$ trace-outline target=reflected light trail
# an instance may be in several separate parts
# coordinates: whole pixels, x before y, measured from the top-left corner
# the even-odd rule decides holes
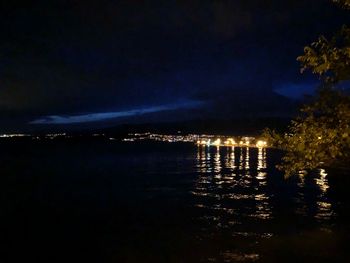
[[[267,165],[266,167],[266,148],[258,148],[258,163],[257,167],[258,171],[264,169],[266,169]]]
[[[227,149],[226,163],[226,167],[228,168],[232,171],[234,171],[236,169],[235,160],[235,148],[234,146],[232,147]]]
[[[216,151],[214,157],[214,170],[216,173],[220,173],[222,168],[221,163],[220,147],[216,147]]]
[[[273,156],[267,159],[267,155],[273,153],[264,148],[234,147],[208,147],[198,144],[197,153],[196,178],[189,192],[193,197],[192,207],[197,216],[196,220],[201,227],[198,236],[210,236],[214,229],[223,234],[225,238],[254,238],[260,241],[275,235],[273,228],[268,227],[278,222],[282,210],[286,213],[282,216],[290,216],[301,222],[304,220],[313,222],[324,229],[328,229],[330,222],[336,215],[334,208],[327,195],[329,188],[326,171],[321,169],[317,175],[306,175],[302,170],[297,177],[283,180],[283,174],[273,172],[273,165],[267,163]],[[273,176],[280,176],[282,187],[276,187]],[[280,206],[281,198],[283,200],[282,209]],[[288,192],[284,192],[287,186]]]
[[[326,169],[320,169],[319,173],[320,177],[319,178],[315,178],[316,183],[319,187],[322,192],[322,193],[326,193],[329,187],[328,183],[327,174],[325,170]]]
[[[329,188],[329,186],[327,176],[325,169],[320,169],[319,172],[319,177],[314,179],[321,192],[319,196],[319,200],[320,199],[317,203],[318,211],[316,215],[314,216],[319,220],[326,220],[330,219],[333,214],[332,206],[330,202],[326,201],[326,194]]]
[[[244,166],[245,170],[249,170],[250,168],[250,148],[248,147],[246,147],[246,151],[245,164]]]
[[[239,225],[244,221],[254,220],[260,224],[267,222],[276,216],[274,206],[276,202],[274,199],[275,193],[268,187],[267,152],[265,148],[257,148],[257,150],[247,147],[204,147],[200,145],[197,148],[197,171],[198,176],[190,193],[196,197],[194,205],[199,210],[200,218],[205,224],[212,225],[218,228],[226,230],[232,228],[232,236],[238,235],[243,232],[248,235],[250,233],[231,227]],[[320,223],[327,223],[331,218],[335,216],[332,205],[328,199],[326,194],[329,188],[326,171],[322,168],[316,178],[306,177],[305,171],[300,171],[299,176],[286,183],[290,183],[294,185],[294,193],[291,200],[292,204],[290,212],[302,218],[309,217]],[[316,188],[318,192],[312,191],[311,190]]]

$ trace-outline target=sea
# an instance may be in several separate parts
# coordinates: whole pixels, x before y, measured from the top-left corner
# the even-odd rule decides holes
[[[320,169],[307,174],[303,172],[287,178],[276,167],[284,153],[269,148],[211,147],[198,146],[191,143],[127,142],[100,140],[47,140],[41,141],[19,140],[5,140],[0,143],[0,262],[150,262],[154,263],[207,262],[350,262],[350,209],[349,173]]]

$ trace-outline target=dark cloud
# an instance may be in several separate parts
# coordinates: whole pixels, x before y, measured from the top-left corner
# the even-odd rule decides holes
[[[246,111],[239,101],[249,100],[251,114],[265,112],[270,113],[290,110],[274,104],[281,98],[276,98],[273,91],[282,89],[291,83],[296,86],[315,81],[309,76],[300,76],[295,57],[302,52],[303,46],[317,37],[321,32],[330,33],[340,26],[348,17],[346,13],[336,7],[328,0],[290,0],[200,1],[86,1],[2,1],[0,5],[0,115],[5,126],[11,126],[17,120],[17,126],[48,115],[70,116],[108,112],[118,112],[171,104],[183,100],[202,100],[207,107],[203,112],[208,115],[224,112],[229,115],[233,112]],[[261,94],[265,94],[265,104],[261,105]]]

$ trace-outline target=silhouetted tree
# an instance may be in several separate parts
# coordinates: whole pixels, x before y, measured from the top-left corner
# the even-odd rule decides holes
[[[300,116],[292,122],[287,133],[283,134],[279,134],[274,131],[269,130],[265,130],[264,135],[273,145],[285,151],[282,164],[278,167],[284,170],[287,176],[302,170],[310,170],[321,167],[328,166],[347,166],[350,162],[350,98],[343,90],[338,87],[339,83],[350,80],[350,30],[347,26],[343,26],[339,32],[329,40],[323,36],[309,46],[304,47],[304,54],[296,59],[302,63],[301,71],[310,70],[315,74],[319,75],[322,83],[313,101],[302,108]],[[345,8],[350,10],[350,0],[332,0]]]
[[[333,0],[333,2],[337,3],[343,7],[343,8],[350,9],[350,0]]]

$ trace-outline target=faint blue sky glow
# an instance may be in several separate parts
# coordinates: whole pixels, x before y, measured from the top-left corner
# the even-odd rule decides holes
[[[317,87],[317,83],[301,83],[297,84],[293,83],[286,83],[284,84],[279,86],[278,88],[274,89],[275,92],[283,96],[293,99],[301,99],[306,95],[312,95],[314,94]]]

